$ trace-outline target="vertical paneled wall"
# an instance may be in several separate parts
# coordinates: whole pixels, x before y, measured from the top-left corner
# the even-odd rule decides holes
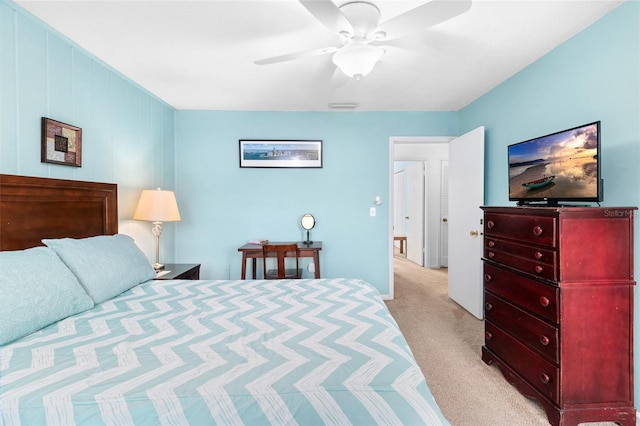
[[[76,45],[13,3],[0,2],[0,131],[0,173],[118,183],[120,232],[131,235],[150,258],[154,256],[153,240],[149,224],[131,220],[140,191],[146,188],[161,187],[171,189],[174,183],[174,109],[161,101]],[[40,162],[41,130],[40,120],[44,116],[80,127],[83,133],[82,164],[80,168]],[[163,239],[162,253],[165,261],[173,260],[174,224],[166,224],[165,229],[167,237]]]

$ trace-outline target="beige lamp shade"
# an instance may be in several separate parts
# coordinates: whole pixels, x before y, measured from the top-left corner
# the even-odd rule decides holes
[[[173,191],[158,189],[154,190],[143,190],[133,217],[133,219],[139,220],[165,222],[176,221],[180,221],[181,219],[175,196]]]

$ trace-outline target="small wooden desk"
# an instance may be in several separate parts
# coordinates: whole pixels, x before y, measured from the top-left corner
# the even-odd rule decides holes
[[[263,258],[262,246],[259,244],[246,244],[241,247],[237,250],[242,253],[241,278],[242,280],[246,279],[246,263],[247,259],[252,259],[252,278],[256,280],[256,259]],[[315,268],[315,277],[316,279],[320,278],[320,271],[319,252],[322,248],[322,242],[316,241],[308,245],[301,242],[297,242],[298,246],[298,255],[300,258],[307,257],[312,257]],[[273,242],[270,244],[286,244],[286,242]]]
[[[400,247],[399,249],[401,254],[403,254],[405,250],[405,246],[407,239],[407,237],[402,235],[394,235],[394,241],[400,241]]]

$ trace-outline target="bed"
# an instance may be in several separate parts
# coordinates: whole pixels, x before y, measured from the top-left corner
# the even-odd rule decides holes
[[[130,238],[117,233],[117,186],[110,184],[0,175],[0,340],[0,424],[174,425],[237,424],[257,425],[324,424],[447,425],[402,334],[373,285],[358,279],[248,280],[154,280],[152,267]]]

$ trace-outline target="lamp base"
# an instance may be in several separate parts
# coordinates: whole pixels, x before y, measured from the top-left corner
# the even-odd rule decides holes
[[[152,266],[156,271],[164,269],[164,265],[159,263],[159,244],[160,236],[163,230],[161,221],[154,221],[153,224],[152,232],[155,237],[155,262]]]

